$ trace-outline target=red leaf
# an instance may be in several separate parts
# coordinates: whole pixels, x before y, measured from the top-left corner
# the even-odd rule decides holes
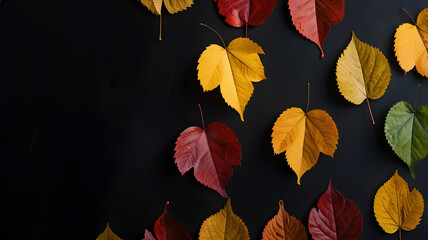
[[[240,27],[244,25],[248,24],[252,26],[256,26],[262,24],[269,16],[273,10],[276,4],[277,0],[213,0],[218,1],[219,13],[226,17],[226,22],[232,26],[236,27]]]
[[[319,209],[318,212],[314,207],[311,211],[309,217],[309,230],[314,240],[357,240],[362,233],[363,223],[362,215],[357,205],[353,201],[345,199],[341,193],[334,189],[330,181],[328,189],[320,198],[317,205]]]
[[[190,127],[181,133],[176,143],[175,152],[175,161],[182,176],[193,167],[195,177],[198,181],[212,189],[217,191],[222,197],[228,197],[225,191],[225,186],[232,175],[233,171],[233,166],[240,165],[241,161],[241,146],[233,131],[224,124],[219,122],[213,122],[207,126],[205,131],[198,127]]]
[[[323,42],[329,33],[331,25],[336,25],[343,19],[345,10],[344,0],[289,0],[288,4],[289,4],[290,13],[292,17],[292,21],[297,30],[304,36],[318,45],[322,53],[321,57],[324,57],[324,53],[322,47]]]
[[[143,240],[156,240],[151,232],[146,229],[145,231],[145,235]]]
[[[154,231],[158,240],[191,240],[190,235],[187,230],[185,226],[182,223],[168,215],[167,211],[167,207],[169,203],[168,201],[165,206],[164,211],[160,217],[156,220],[154,227]],[[147,239],[150,240],[150,238]]]

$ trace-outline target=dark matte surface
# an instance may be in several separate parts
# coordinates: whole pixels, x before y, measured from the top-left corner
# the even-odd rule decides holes
[[[300,35],[292,25],[286,1],[280,0],[272,14],[262,26],[249,28],[249,37],[262,46],[266,53],[262,58],[268,79],[255,84],[255,92],[245,111],[245,122],[240,121],[238,113],[225,104],[218,91],[203,93],[197,78],[197,59],[207,45],[221,43],[216,34],[198,24],[202,22],[214,27],[227,42],[244,35],[244,30],[228,27],[212,0],[197,0],[192,9],[173,15],[165,14],[163,21],[163,41],[158,41],[159,18],[135,0],[83,0],[65,1],[3,0],[0,6],[0,105],[1,109],[0,128],[0,184],[2,204],[2,239],[95,239],[109,221],[114,231],[126,240],[141,239],[145,228],[152,230],[154,222],[161,213],[165,202],[172,201],[168,212],[187,226],[193,238],[197,239],[199,228],[203,220],[223,207],[226,200],[214,191],[200,185],[191,172],[182,177],[174,164],[173,155],[174,143],[180,132],[189,126],[202,126],[197,103],[202,104],[206,122],[219,121],[226,123],[239,136],[243,153],[242,167],[236,169],[226,189],[231,198],[234,211],[246,222],[252,239],[260,239],[264,225],[277,212],[279,199],[284,199],[286,210],[307,224],[309,212],[326,189],[330,178],[336,188],[360,207],[364,218],[364,230],[360,239],[398,239],[397,235],[392,236],[383,232],[375,220],[372,208],[375,191],[398,169],[411,188],[416,187],[428,199],[428,160],[420,161],[415,170],[416,180],[412,179],[406,165],[394,154],[384,137],[383,126],[388,109],[399,100],[414,102],[418,82],[422,85],[419,104],[428,104],[428,83],[414,71],[404,75],[395,58],[393,50],[393,35],[399,24],[412,21],[400,8],[405,7],[414,17],[428,5],[423,0],[360,0],[346,1],[345,19],[332,29],[324,44],[325,58],[321,59],[317,46]],[[339,130],[340,140],[334,159],[321,154],[317,165],[302,177],[302,186],[296,185],[296,177],[286,163],[284,154],[274,156],[270,143],[271,127],[281,112],[292,106],[306,107],[307,81],[312,85],[310,109],[324,109],[334,118]],[[335,62],[350,40],[352,29],[362,41],[379,48],[389,59],[392,73],[391,82],[384,97],[371,103],[377,125],[372,126],[367,105],[356,106],[346,101],[338,91],[335,78]],[[403,239],[424,239],[428,232],[428,221],[424,215],[421,225],[415,231],[403,233]],[[36,125],[38,129],[32,152],[28,153]]]

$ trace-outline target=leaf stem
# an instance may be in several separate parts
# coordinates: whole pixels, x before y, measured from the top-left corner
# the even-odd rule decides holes
[[[399,240],[401,240],[401,228],[399,228]]]
[[[414,106],[414,112],[416,108],[417,107],[417,103],[420,90],[421,85],[419,83],[418,85],[418,89],[415,101]]]
[[[309,82],[307,83],[308,85],[307,99],[306,114],[308,111],[310,100],[310,83]]]
[[[224,46],[225,49],[226,47],[226,45],[223,39],[219,33],[209,26],[203,23],[199,23],[203,26],[206,27],[214,32],[218,35],[222,42]]]
[[[368,106],[372,121],[373,125],[375,125],[375,121],[372,113],[371,107],[369,101],[369,100],[370,99],[366,98]]]
[[[415,21],[411,15],[410,15],[408,11],[403,8],[402,9],[412,20],[415,25],[417,25]]]
[[[203,126],[204,132],[205,130],[205,125],[203,113],[201,107],[201,106],[199,103],[198,105],[200,112]]]
[[[245,26],[245,38],[247,38],[248,28],[248,23],[246,23]]]
[[[160,25],[159,36],[159,40],[162,40],[162,15],[160,15]]]

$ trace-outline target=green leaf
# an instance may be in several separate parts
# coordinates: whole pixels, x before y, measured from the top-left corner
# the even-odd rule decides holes
[[[410,104],[406,102],[397,102],[388,112],[385,123],[385,135],[388,142],[394,151],[408,166],[413,178],[415,178],[414,173],[414,168],[417,163],[424,158],[425,158],[428,153],[428,105],[419,106],[415,111]]]

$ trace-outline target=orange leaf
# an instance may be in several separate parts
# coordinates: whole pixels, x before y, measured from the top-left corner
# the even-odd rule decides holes
[[[299,220],[294,217],[289,215],[284,209],[284,204],[282,200],[279,203],[279,209],[278,214],[273,217],[267,224],[263,232],[263,236],[262,240],[308,240],[306,229],[300,220]]]

